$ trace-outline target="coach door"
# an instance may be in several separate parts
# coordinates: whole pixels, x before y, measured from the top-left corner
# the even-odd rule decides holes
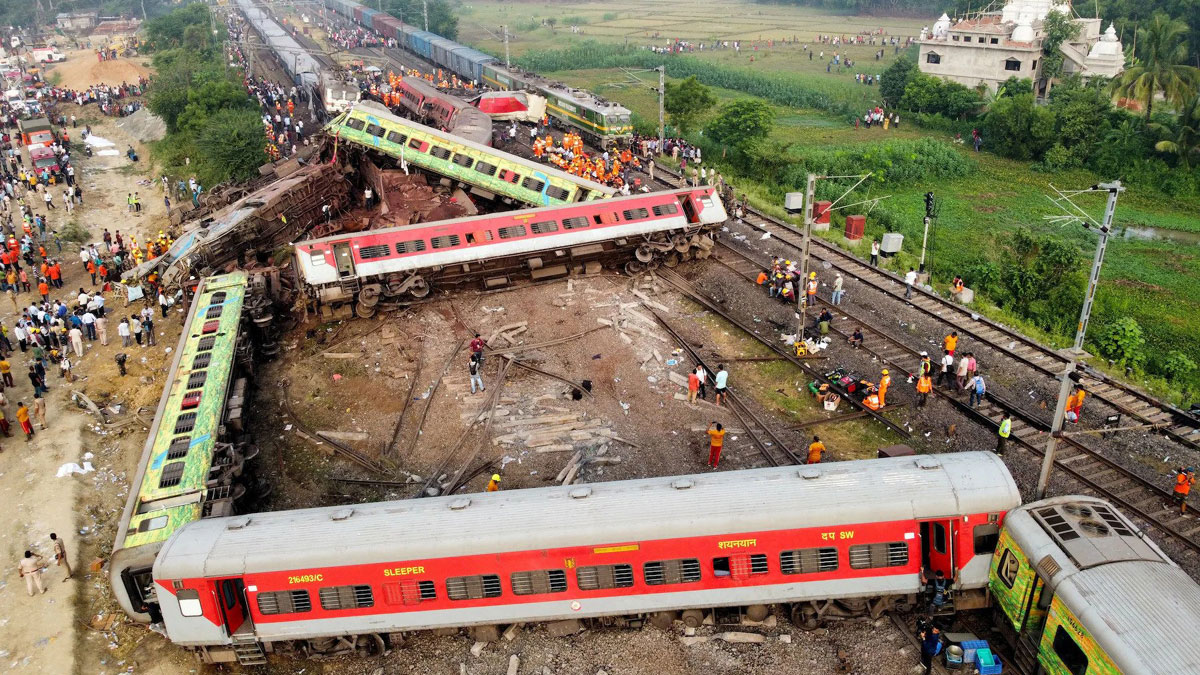
[[[931,576],[934,572],[941,571],[948,580],[954,576],[953,540],[954,536],[954,519],[942,519],[922,522],[920,528],[923,566]]]
[[[227,634],[232,636],[240,632],[252,632],[252,625],[249,620],[249,615],[244,584],[242,578],[218,579],[216,586],[218,601]]]
[[[335,261],[338,270],[339,278],[355,277],[355,270],[353,258],[348,241],[347,242],[333,244],[333,249]]]

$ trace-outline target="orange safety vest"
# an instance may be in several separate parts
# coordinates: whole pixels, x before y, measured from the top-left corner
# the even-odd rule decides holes
[[[880,401],[878,395],[874,394],[871,394],[866,397],[864,401],[864,405],[868,408],[872,410],[878,410],[881,406]]]
[[[927,375],[923,375],[918,378],[916,388],[919,393],[929,393],[932,388],[931,378]]]
[[[768,281],[769,275],[765,271],[761,271],[758,276],[756,282],[759,285],[763,285]]]
[[[1195,481],[1195,476],[1184,473],[1180,473],[1176,475],[1176,483],[1174,487],[1174,492],[1184,495],[1188,495],[1190,491],[1190,487]]]

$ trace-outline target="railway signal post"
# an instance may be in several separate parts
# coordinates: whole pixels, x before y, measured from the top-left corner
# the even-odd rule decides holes
[[[1075,194],[1090,192],[1108,192],[1108,198],[1102,222],[1097,223],[1061,193],[1061,200],[1051,200],[1068,212],[1067,216],[1055,217],[1075,221],[1081,221],[1086,229],[1096,223],[1099,237],[1073,346],[1068,356],[1067,364],[1062,376],[1050,435],[1048,439],[1036,490],[1036,498],[1041,500],[1045,496],[1052,471],[1059,437],[1061,436],[1066,410],[1066,402],[1075,381],[1078,356],[1081,352],[1106,250],[1108,238],[1112,225],[1118,196],[1124,189],[1119,180],[1100,184]],[[1070,206],[1064,207],[1060,201],[1065,201]]]
[[[788,193],[785,198],[785,208],[789,214],[795,214],[798,209],[802,211],[804,224],[800,279],[795,290],[800,309],[799,341],[805,338],[805,328],[807,316],[806,285],[809,278],[809,256],[811,236],[811,229],[814,217],[813,208],[815,197],[815,184],[817,178],[815,174],[808,174],[805,193]]]

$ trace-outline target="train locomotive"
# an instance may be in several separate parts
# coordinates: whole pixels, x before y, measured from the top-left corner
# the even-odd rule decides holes
[[[962,453],[770,468],[265,513],[194,521],[178,531],[159,553],[153,572],[168,637],[208,661],[260,662],[268,650],[312,654],[345,643],[385,648],[396,633],[450,627],[490,627],[519,622],[587,620],[612,625],[668,624],[676,618],[697,626],[706,608],[737,607],[760,619],[774,606],[808,629],[826,618],[867,615],[912,605],[921,591],[920,570],[936,570],[955,580],[956,603],[959,608],[984,606],[991,557],[1006,513],[1020,505],[1020,493],[1002,461],[989,452]]]
[[[547,113],[563,126],[575,129],[586,139],[601,148],[614,140],[630,138],[633,131],[630,110],[614,102],[605,100],[586,90],[573,88],[537,75],[506,67],[494,57],[403,22],[388,14],[377,11],[352,0],[327,0],[327,5],[345,17],[396,41],[400,46],[465,79],[503,90],[528,90],[546,98]]]
[[[434,286],[446,287],[479,282],[486,288],[500,288],[518,278],[551,279],[581,269],[596,270],[605,262],[623,263],[630,274],[663,263],[672,266],[682,260],[707,257],[713,244],[709,232],[728,217],[714,187],[704,186],[579,203],[555,208],[529,209],[338,235],[298,242],[294,247],[300,281],[311,297],[329,303],[357,300],[356,313],[363,317],[373,315],[380,299],[425,298]]]

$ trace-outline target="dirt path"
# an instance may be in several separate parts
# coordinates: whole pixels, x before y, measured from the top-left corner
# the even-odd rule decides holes
[[[56,72],[61,76],[58,85],[66,88],[80,90],[96,84],[117,85],[124,83],[137,83],[139,76],[149,76],[150,70],[146,65],[149,61],[149,57],[119,58],[115,60],[99,62],[93,50],[73,50],[68,52],[68,60],[53,67],[46,76],[53,78]]]

